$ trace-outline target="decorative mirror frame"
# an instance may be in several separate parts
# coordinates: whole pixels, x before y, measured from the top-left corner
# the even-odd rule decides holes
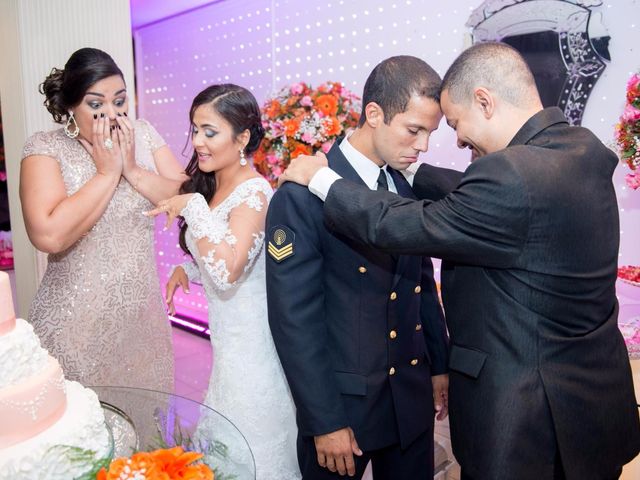
[[[606,66],[603,59],[593,46],[590,31],[595,29],[592,20],[592,7],[601,6],[603,2],[599,0],[486,0],[471,13],[466,25],[472,29],[473,43],[492,41],[501,41],[507,37],[554,30],[559,36],[559,48],[566,70],[566,78],[559,99],[558,106],[562,109],[570,124],[580,125],[588,97]]]

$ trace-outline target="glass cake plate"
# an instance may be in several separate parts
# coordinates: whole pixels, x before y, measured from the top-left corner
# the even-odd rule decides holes
[[[218,412],[205,405],[181,396],[151,390],[127,387],[105,386],[90,386],[98,395],[104,412],[106,422],[113,436],[114,444],[114,458],[128,456],[139,451],[151,451],[162,448],[181,446],[186,450],[204,454],[203,460],[214,472],[216,480],[255,480],[255,464],[253,455],[245,438],[232,422]]]

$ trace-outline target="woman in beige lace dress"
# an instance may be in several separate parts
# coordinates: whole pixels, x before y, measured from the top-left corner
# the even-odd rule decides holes
[[[158,282],[153,244],[154,222],[141,214],[159,200],[175,194],[185,177],[182,168],[153,127],[147,121],[129,121],[127,92],[121,71],[108,54],[96,49],[85,48],[73,53],[63,70],[54,69],[41,86],[47,108],[57,123],[64,123],[66,127],[48,132],[39,132],[28,139],[24,148],[21,169],[20,194],[27,231],[32,242],[38,249],[49,254],[47,269],[29,312],[29,319],[44,345],[60,362],[67,377],[87,385],[124,385],[171,391],[173,387],[173,357],[170,328]]]

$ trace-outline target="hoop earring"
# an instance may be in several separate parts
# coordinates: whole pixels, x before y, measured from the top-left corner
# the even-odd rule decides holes
[[[73,111],[69,111],[69,116],[64,128],[64,132],[66,136],[72,139],[74,139],[79,135],[80,129],[74,117]],[[73,124],[75,128],[72,132],[69,127]]]
[[[242,166],[246,166],[248,162],[247,161],[245,156],[244,149],[240,149],[240,165]]]

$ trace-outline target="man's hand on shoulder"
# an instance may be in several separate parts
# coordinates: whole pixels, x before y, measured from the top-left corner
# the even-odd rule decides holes
[[[324,153],[318,152],[315,156],[305,155],[301,155],[292,160],[288,167],[285,170],[278,179],[278,186],[281,186],[283,183],[288,181],[297,183],[307,187],[314,175],[322,168],[328,166],[328,161]]]
[[[316,449],[318,464],[328,469],[332,472],[337,472],[341,475],[347,474],[350,476],[355,476],[355,463],[353,455],[361,456],[362,452],[359,447],[355,438],[353,431],[349,426],[336,431],[314,437],[314,441]]]

